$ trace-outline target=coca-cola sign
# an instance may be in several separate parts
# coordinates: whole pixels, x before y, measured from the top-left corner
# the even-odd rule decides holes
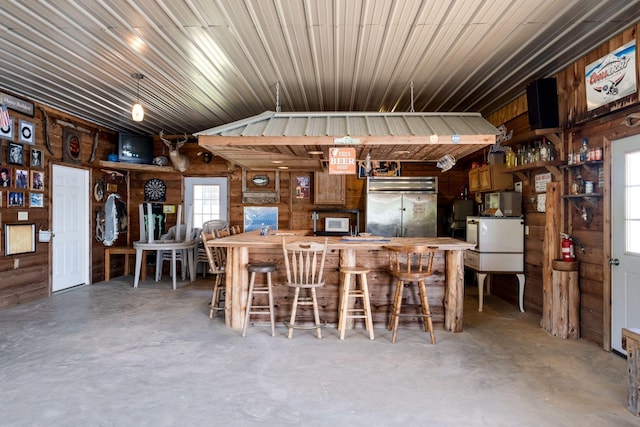
[[[628,43],[585,67],[587,106],[589,111],[616,100],[636,92],[636,47],[635,40]]]

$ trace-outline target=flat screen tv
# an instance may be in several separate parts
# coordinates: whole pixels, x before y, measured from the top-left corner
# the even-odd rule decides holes
[[[152,164],[154,156],[153,151],[154,142],[152,136],[133,134],[123,134],[119,134],[118,147],[118,161],[127,163],[146,164]]]

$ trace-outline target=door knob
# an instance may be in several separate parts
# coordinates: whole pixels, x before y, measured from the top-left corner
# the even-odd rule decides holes
[[[611,265],[618,266],[619,264],[619,259],[615,258],[611,258],[609,261],[610,266]]]

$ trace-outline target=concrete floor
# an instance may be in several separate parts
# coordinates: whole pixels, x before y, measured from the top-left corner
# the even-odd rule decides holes
[[[640,420],[626,411],[626,360],[583,340],[562,340],[550,336],[540,329],[538,316],[520,312],[497,297],[486,296],[484,313],[477,313],[477,294],[467,287],[463,333],[447,333],[436,324],[437,345],[428,344],[427,335],[417,327],[401,327],[396,345],[390,344],[390,333],[379,324],[374,342],[369,340],[362,329],[349,330],[346,339],[340,342],[336,328],[326,327],[322,341],[315,338],[312,331],[295,331],[294,340],[286,339],[286,329],[280,324],[273,339],[265,326],[251,327],[243,340],[238,332],[224,327],[221,317],[208,319],[209,282],[200,280],[173,291],[169,282],[146,282],[133,290],[131,276],[63,292],[41,301],[0,310],[0,426],[214,426],[219,425],[322,426],[640,426]]]

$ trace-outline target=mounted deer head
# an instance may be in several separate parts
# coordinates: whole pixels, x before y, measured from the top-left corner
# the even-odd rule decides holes
[[[164,134],[161,129],[159,136],[162,141],[164,145],[168,147],[170,151],[169,156],[174,168],[180,172],[183,172],[187,170],[190,164],[188,157],[184,154],[179,152],[179,149],[188,141],[188,137],[185,133],[185,138],[176,142],[174,147],[172,142],[164,138]]]

